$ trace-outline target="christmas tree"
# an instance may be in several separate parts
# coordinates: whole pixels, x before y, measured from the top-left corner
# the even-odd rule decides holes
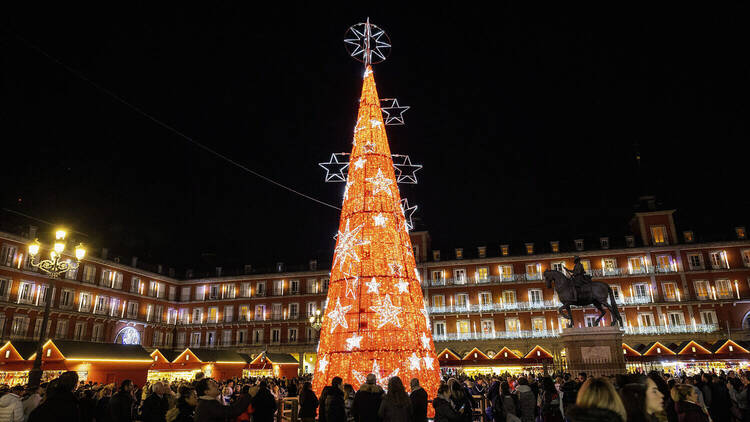
[[[321,331],[312,388],[319,394],[335,375],[358,388],[372,372],[381,386],[386,387],[390,377],[399,376],[406,385],[411,378],[417,378],[430,397],[435,397],[440,380],[438,362],[432,339],[428,314],[425,306],[403,206],[401,200],[372,69],[369,63],[365,68],[363,85],[346,183],[325,311]]]

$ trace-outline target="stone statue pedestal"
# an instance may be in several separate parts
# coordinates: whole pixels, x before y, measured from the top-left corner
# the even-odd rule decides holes
[[[565,328],[559,336],[566,353],[567,371],[575,377],[580,372],[585,372],[590,376],[612,375],[625,373],[625,363],[622,346],[623,332],[618,326]]]

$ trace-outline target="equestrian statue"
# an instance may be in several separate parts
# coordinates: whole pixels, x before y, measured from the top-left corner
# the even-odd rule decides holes
[[[593,282],[590,276],[586,274],[578,256],[574,260],[574,269],[570,270],[564,267],[565,271],[571,274],[571,278],[556,270],[548,270],[544,272],[544,276],[547,288],[554,288],[562,305],[558,310],[561,316],[569,320],[568,327],[573,328],[573,321],[571,309],[571,305],[583,307],[593,305],[600,313],[595,322],[596,326],[606,314],[605,306],[611,312],[611,326],[618,324],[622,326],[623,322],[616,303],[612,289],[608,284],[601,282]]]

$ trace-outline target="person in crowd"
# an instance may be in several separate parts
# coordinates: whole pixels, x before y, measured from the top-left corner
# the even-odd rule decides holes
[[[143,401],[142,408],[142,422],[165,422],[166,413],[169,408],[168,398],[165,395],[165,387],[161,382],[157,382],[151,385],[151,394]]]
[[[94,390],[87,387],[83,387],[82,392],[79,396],[80,420],[82,422],[93,422],[96,407],[95,392]]]
[[[622,401],[626,409],[628,422],[654,422],[658,421],[657,414],[663,411],[663,396],[659,391],[654,381],[644,375],[636,374],[623,377],[623,386],[620,391]]]
[[[219,392],[218,384],[213,379],[203,377],[194,384],[198,397],[198,402],[196,406],[194,418],[195,422],[224,422],[229,418],[235,418],[245,412],[250,402],[250,396],[246,394],[241,396],[239,400],[229,406],[223,406],[217,399]]]
[[[312,384],[309,382],[304,382],[302,389],[299,396],[300,408],[299,416],[302,422],[315,422],[317,412],[317,408],[319,404],[317,397],[312,389]]]
[[[26,394],[22,401],[24,413],[24,422],[28,420],[30,414],[40,403],[42,399],[43,387],[41,386],[30,386],[27,390]]]
[[[267,382],[264,380],[259,383],[259,387],[256,395],[252,398],[251,403],[253,410],[253,422],[272,422],[274,418],[274,414],[277,408],[276,400],[271,392],[268,388]]]
[[[448,382],[451,388],[451,402],[454,407],[462,418],[462,421],[471,422],[473,418],[473,410],[475,406],[475,402],[464,386],[454,378],[450,378]]]
[[[409,397],[411,402],[413,414],[412,418],[413,422],[427,422],[427,418],[428,396],[425,390],[421,387],[417,378],[412,378],[410,381],[410,387],[411,393]]]
[[[198,397],[196,391],[192,386],[185,385],[178,388],[178,398],[176,402],[176,406],[170,409],[165,416],[166,422],[194,422],[194,418],[195,408],[198,401]]]
[[[650,371],[648,377],[656,384],[657,388],[664,398],[663,405],[663,409],[661,412],[657,412],[657,418],[661,421],[665,420],[668,422],[677,422],[677,415],[675,409],[674,403],[671,397],[669,385],[659,372],[655,371]]]
[[[530,386],[527,377],[520,377],[515,392],[518,398],[518,408],[519,412],[518,415],[522,422],[535,422],[536,406],[536,398],[534,393]]]
[[[109,384],[100,389],[97,393],[96,398],[96,405],[94,411],[94,417],[97,422],[109,422],[112,420],[111,416],[109,412],[109,404],[111,399],[112,393],[114,386],[111,384]]]
[[[342,384],[343,380],[339,377],[334,377],[327,391],[324,404],[325,418],[327,422],[346,422],[346,413],[345,408],[344,393]]]
[[[378,413],[381,403],[383,397],[384,391],[376,382],[376,378],[374,374],[368,374],[365,383],[361,385],[355,396],[352,411],[356,422],[379,422],[379,418]]]
[[[743,422],[747,420],[748,398],[748,389],[743,383],[740,377],[728,377],[727,382],[727,387],[732,405],[732,416],[736,421]]]
[[[389,379],[388,384],[388,391],[381,402],[380,408],[378,414],[381,420],[391,422],[408,422],[412,421],[413,413],[411,402],[405,390],[405,388],[400,377],[394,376]]]
[[[352,412],[353,404],[354,400],[355,392],[351,384],[345,384],[343,388],[345,396],[344,397],[345,408],[346,420],[348,422],[354,422],[354,416]]]
[[[35,410],[30,413],[28,421],[33,422],[62,421],[67,421],[76,422],[80,421],[80,410],[78,400],[72,392],[78,383],[78,374],[73,371],[66,371],[49,384],[45,394],[45,398]]]
[[[288,385],[287,390],[287,397],[297,397],[298,395],[298,386],[296,380],[292,380]]]
[[[563,412],[566,412],[568,408],[576,403],[579,386],[576,381],[571,379],[571,375],[566,372],[563,376],[563,382],[560,386],[560,393],[562,396],[563,408]]]
[[[671,391],[671,395],[679,422],[709,422],[709,416],[703,407],[698,404],[698,393],[691,385],[685,384],[676,384]]]
[[[563,407],[561,399],[557,390],[551,377],[547,376],[542,378],[542,387],[536,403],[540,409],[539,411],[543,422],[561,422],[563,419],[562,411]]]
[[[0,422],[24,422],[24,412],[21,397],[24,390],[23,386],[19,385],[12,386],[9,392],[1,397],[0,398]]]
[[[109,401],[109,412],[112,422],[132,422],[132,411],[134,403],[133,392],[134,386],[131,380],[127,379],[121,382],[118,392],[113,395]]]
[[[566,412],[565,416],[571,422],[627,422],[627,413],[620,397],[613,386],[606,378],[600,377],[596,378],[589,378],[582,385],[578,392],[575,405],[569,408]]]
[[[433,420],[435,422],[460,422],[463,420],[460,414],[456,412],[451,402],[451,387],[446,384],[442,384],[438,389],[437,396],[433,401],[433,407],[435,410],[435,416]],[[503,420],[498,422],[504,422]]]
[[[731,417],[731,403],[728,389],[723,375],[712,377],[709,387],[711,392],[711,406],[709,409],[709,413],[713,421],[730,421]]]
[[[518,399],[517,395],[511,393],[509,384],[507,381],[503,381],[500,386],[500,394],[496,397],[496,401],[492,404],[494,420],[498,421],[513,422],[521,421],[518,415]]]

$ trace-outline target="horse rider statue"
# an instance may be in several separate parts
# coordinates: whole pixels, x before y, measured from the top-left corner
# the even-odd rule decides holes
[[[579,256],[574,256],[574,267],[572,271],[566,267],[563,267],[570,277],[574,284],[575,288],[572,292],[573,298],[573,302],[577,302],[579,293],[584,291],[588,292],[591,282],[591,278],[585,272],[585,270]]]

